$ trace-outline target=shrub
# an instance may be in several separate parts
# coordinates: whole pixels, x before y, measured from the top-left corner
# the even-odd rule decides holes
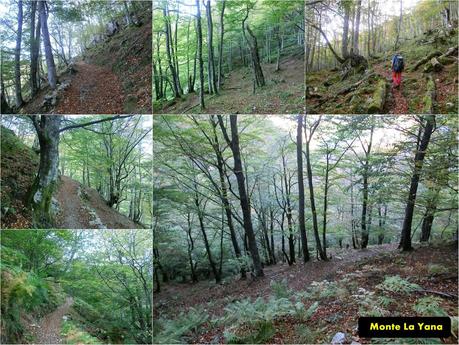
[[[423,316],[448,316],[447,312],[440,306],[442,299],[438,297],[429,296],[425,297],[419,299],[413,307],[412,309]]]
[[[399,293],[408,294],[414,291],[420,290],[422,288],[418,285],[410,282],[404,279],[397,275],[393,276],[386,277],[382,284],[377,285],[377,288],[387,291]]]
[[[162,319],[157,322],[158,329],[154,332],[154,343],[163,344],[178,344],[186,342],[186,335],[191,332],[196,332],[198,328],[208,320],[208,315],[203,310],[191,308],[187,313],[182,312],[174,320]]]
[[[280,282],[276,281],[271,281],[270,286],[274,296],[278,299],[281,298],[289,298],[292,294],[288,287],[287,281],[288,280],[284,279]]]
[[[228,344],[265,344],[275,335],[276,331],[272,321],[258,321],[247,330],[244,330],[246,333],[239,335],[235,333],[231,330],[227,330],[224,332],[224,336]]]

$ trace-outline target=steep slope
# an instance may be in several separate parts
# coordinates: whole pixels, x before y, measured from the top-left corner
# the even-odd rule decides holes
[[[14,132],[1,126],[1,167],[0,180],[1,186],[0,190],[1,204],[1,228],[19,229],[30,228],[32,224],[30,210],[26,208],[26,202],[27,192],[32,185],[39,166],[39,154],[25,144],[16,136]],[[105,201],[96,190],[83,186],[78,182],[65,176],[60,176],[58,187],[53,199],[53,208],[57,213],[56,220],[56,227],[70,229],[134,229],[142,227],[108,206]]]
[[[368,61],[369,67],[364,74],[355,73],[342,81],[341,72],[338,68],[326,69],[310,72],[306,75],[306,108],[309,113],[340,114],[363,114],[375,112],[386,114],[416,114],[426,112],[426,102],[425,97],[428,87],[428,78],[431,76],[435,84],[436,94],[432,109],[434,113],[443,114],[456,114],[458,110],[458,80],[457,76],[458,60],[457,50],[451,54],[447,56],[457,45],[458,33],[454,29],[445,36],[440,29],[427,31],[421,37],[405,40],[399,50],[404,58],[405,62],[405,70],[402,75],[402,85],[400,89],[392,88],[391,65],[392,51],[381,53],[377,56],[372,56]],[[383,96],[381,107],[371,107],[372,101],[377,97],[378,89],[382,85],[386,86],[384,92],[378,93]],[[426,58],[433,53],[444,63],[437,69],[432,69],[431,60]]]
[[[57,90],[53,91],[47,86],[40,90],[37,95],[20,109],[20,113],[27,114],[45,113],[64,114],[117,114],[121,113],[140,114],[152,113],[151,106],[152,75],[151,64],[152,36],[151,12],[144,11],[136,14],[139,19],[138,25],[123,26],[115,33],[107,36],[96,35],[104,38],[87,48],[83,55],[74,58],[74,62],[59,71],[59,84]],[[121,23],[123,18],[113,18]]]
[[[59,187],[56,197],[59,204],[59,213],[56,219],[58,228],[73,229],[134,229],[142,227],[133,222],[127,217],[110,208],[95,190],[84,186],[78,182],[66,176],[60,176]]]
[[[303,111],[304,103],[304,65],[303,54],[282,59],[280,65],[280,70],[276,71],[276,63],[262,65],[267,84],[263,87],[253,91],[253,77],[251,68],[244,67],[233,71],[226,77],[219,96],[205,94],[206,109],[202,112],[199,105],[199,92],[186,95],[180,100],[176,100],[163,104],[155,102],[154,114],[169,113],[179,114],[184,113],[219,113],[223,109],[228,113],[239,113],[248,114],[252,113],[265,114],[294,113],[299,113]]]
[[[22,143],[13,131],[1,126],[1,130],[0,134],[1,140],[1,145],[0,149],[1,155],[0,189],[1,211],[0,209],[1,228],[27,228],[31,226],[29,211],[25,207],[25,200],[27,191],[32,186],[39,162],[39,155],[26,145]]]

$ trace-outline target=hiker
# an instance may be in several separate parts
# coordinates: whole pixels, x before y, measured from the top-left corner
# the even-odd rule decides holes
[[[394,88],[399,87],[400,87],[402,78],[402,74],[404,67],[404,60],[402,55],[398,52],[395,52],[397,53],[393,56],[391,65],[392,69],[392,74],[393,86]]]

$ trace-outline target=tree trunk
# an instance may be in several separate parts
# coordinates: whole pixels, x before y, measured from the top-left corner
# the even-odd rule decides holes
[[[21,59],[20,61],[21,53],[22,30],[23,22],[23,0],[18,0],[18,26],[16,38],[15,59],[15,85],[16,105],[19,109],[23,102],[21,86],[21,74],[20,67]]]
[[[171,43],[172,39],[171,34],[171,30],[168,7],[166,3],[163,9],[163,13],[165,20],[165,26],[166,46],[166,50],[168,63],[170,71],[172,76],[173,82],[172,82],[174,97],[178,98],[181,96],[180,91],[179,82],[176,70],[176,67],[174,63],[172,54],[173,48],[171,48]]]
[[[350,7],[350,3],[348,2],[344,2],[346,3],[343,3],[345,7],[344,12],[343,37],[342,35],[342,52],[341,54],[344,59],[348,56],[348,37],[349,27]]]
[[[47,68],[48,82],[52,90],[56,89],[57,79],[56,73],[56,69],[52,52],[52,48],[48,29],[47,20],[47,16],[46,9],[47,3],[45,0],[38,2],[40,17],[41,28],[44,46]]]
[[[353,36],[353,53],[357,55],[359,55],[359,29],[360,25],[361,7],[361,0],[357,0],[356,7],[356,16],[354,29]]]
[[[318,228],[317,214],[315,202],[314,189],[313,183],[312,168],[310,160],[310,150],[309,145],[312,135],[311,131],[309,139],[306,134],[306,153],[305,151],[307,170],[308,185],[309,187],[310,201],[313,223],[313,227],[314,235],[316,243],[316,248],[318,252],[321,259],[327,261],[328,259],[325,254],[322,247],[319,235]],[[314,125],[318,127],[318,123]]]
[[[411,229],[414,210],[416,200],[416,196],[424,159],[435,124],[435,115],[426,115],[426,121],[420,145],[415,155],[414,162],[414,170],[411,179],[410,188],[407,203],[405,210],[405,215],[403,223],[399,247],[406,251],[412,250],[411,241]]]
[[[231,133],[231,139],[228,137],[221,114],[218,118],[220,126],[227,142],[232,150],[234,162],[234,173],[236,176],[238,187],[241,207],[243,215],[243,221],[245,233],[247,235],[249,248],[252,258],[256,277],[260,277],[264,275],[258,250],[255,235],[252,224],[250,201],[246,191],[245,178],[243,171],[239,142],[239,136],[237,122],[237,115],[230,115]]]
[[[213,259],[209,243],[205,229],[204,221],[203,210],[201,210],[199,199],[199,195],[197,191],[195,191],[195,197],[194,199],[199,221],[200,227],[202,233],[206,251],[211,268],[214,275],[215,280],[218,285],[221,281],[221,277],[219,272]]]
[[[58,174],[59,152],[59,136],[60,124],[63,116],[59,115],[46,116],[41,114],[40,122],[35,114],[33,122],[36,130],[40,146],[40,161],[38,174],[28,194],[28,205],[31,207],[33,215],[33,223],[34,227],[41,228],[52,227],[51,201],[57,181]]]
[[[208,50],[208,60],[209,92],[211,94],[218,94],[216,78],[215,63],[214,55],[213,38],[213,23],[212,18],[211,5],[210,0],[207,0],[207,4],[205,5],[206,9],[207,27],[207,32],[208,36],[207,40]]]
[[[370,164],[369,162],[371,153],[372,144],[374,129],[374,125],[372,125],[370,133],[370,140],[367,148],[365,152],[365,160],[362,173],[363,187],[362,193],[363,195],[362,207],[361,224],[362,235],[361,236],[361,248],[364,249],[367,247],[369,239],[369,233],[367,221],[368,203],[368,196],[369,192],[368,183]]]
[[[200,82],[200,100],[201,110],[205,110],[204,95],[204,72],[202,52],[202,36],[201,19],[200,0],[196,0],[197,14],[196,21],[197,25],[198,55],[199,66]]]
[[[220,14],[220,32],[219,47],[219,51],[218,72],[218,80],[217,84],[218,90],[219,91],[221,87],[223,79],[223,49],[224,27],[224,15],[226,4],[226,0],[222,0],[221,4],[222,8]]]
[[[305,224],[305,198],[304,185],[303,172],[302,141],[303,115],[298,115],[297,134],[297,141],[296,145],[297,151],[298,178],[298,187],[299,211],[298,220],[302,246],[303,260],[305,262],[309,261],[309,255]]]
[[[401,29],[403,17],[403,4],[402,0],[398,0],[400,1],[400,9],[399,20],[397,29],[396,40],[394,46],[394,50],[396,50],[399,48],[399,44]]]

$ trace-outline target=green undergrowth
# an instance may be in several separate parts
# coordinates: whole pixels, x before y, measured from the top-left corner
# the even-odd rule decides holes
[[[1,281],[1,307],[2,317],[1,321],[2,335],[1,334],[2,343],[19,343],[25,339],[30,338],[26,326],[25,322],[35,318],[39,318],[52,311],[64,302],[65,298],[65,294],[57,283],[50,279],[41,277],[35,273],[24,271],[21,267],[14,264],[18,261],[22,261],[21,255],[8,248],[2,246],[1,250],[2,254]]]
[[[173,319],[169,319],[164,316],[154,323],[154,343],[180,343],[201,342],[205,339],[217,339],[223,343],[244,344],[258,344],[278,342],[280,338],[284,343],[329,343],[336,332],[344,331],[350,339],[349,330],[355,328],[359,316],[449,316],[452,321],[452,336],[457,338],[458,328],[458,318],[454,311],[454,301],[424,292],[424,281],[432,281],[435,276],[455,273],[453,264],[440,267],[438,263],[432,262],[422,267],[426,272],[425,278],[405,275],[408,258],[399,254],[383,253],[375,257],[359,261],[352,270],[341,272],[335,276],[335,280],[314,281],[298,290],[291,289],[286,280],[270,281],[270,294],[264,297],[252,298],[248,297],[236,299],[228,297],[224,299],[227,305],[218,308],[218,316],[213,314],[211,310],[217,306],[209,304],[202,308],[192,308]],[[404,340],[405,344],[440,343],[440,339],[433,338],[428,341],[413,338]],[[400,339],[385,339],[389,343],[399,343]],[[380,339],[367,339],[372,343],[382,343]]]
[[[138,14],[143,24],[140,26],[130,26],[121,28],[119,32],[116,33],[105,41],[91,47],[84,53],[84,59],[90,62],[101,66],[110,68],[119,78],[125,95],[124,106],[125,113],[151,113],[151,51],[152,47],[151,26],[151,13],[144,11]]]
[[[376,86],[375,81],[371,79],[363,83],[356,89],[327,101],[323,98],[333,97],[340,91],[364,78],[365,74],[355,74],[342,81],[340,68],[329,68],[307,73],[306,80],[306,85],[312,89],[315,94],[319,94],[322,98],[307,98],[307,112],[314,113],[339,114],[351,114],[368,113],[368,103]],[[424,34],[420,36],[402,41],[399,51],[403,55],[405,62],[405,70],[403,74],[402,88],[401,90],[408,103],[408,113],[420,113],[424,107],[426,100],[424,96],[427,86],[423,73],[424,65],[420,66],[416,71],[411,70],[417,62],[431,53],[435,50],[445,53],[448,49],[457,45],[458,33],[456,29],[450,36],[442,38],[432,43],[427,43],[433,38],[432,33]],[[388,77],[390,69],[390,63],[394,50],[384,53],[377,52],[378,57],[369,59],[369,70],[378,73],[385,70],[384,78]],[[458,108],[457,83],[456,88],[452,88],[451,94],[446,95],[446,99],[437,105],[437,112],[456,114]],[[442,84],[453,84],[457,69],[457,62],[444,66],[444,75],[441,79]],[[438,78],[439,73],[434,73],[434,79]]]
[[[31,220],[31,215],[25,207],[25,203],[26,193],[33,183],[38,168],[39,160],[39,155],[26,145],[15,135],[13,131],[1,126],[1,131],[0,135],[1,139],[1,170],[0,183],[2,187],[0,205],[1,203],[0,215],[2,228],[26,228],[30,226]]]
[[[98,339],[92,336],[84,330],[83,330],[79,324],[72,320],[65,320],[62,324],[61,330],[61,334],[64,338],[66,344],[103,344]]]

